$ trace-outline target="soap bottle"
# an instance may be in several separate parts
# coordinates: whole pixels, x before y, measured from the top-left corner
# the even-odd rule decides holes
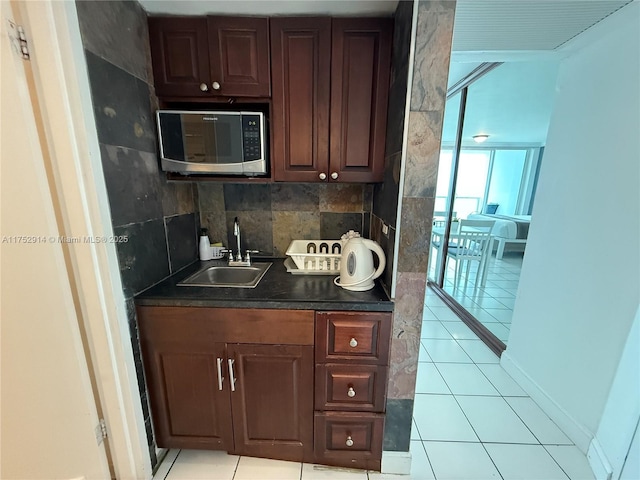
[[[210,240],[208,236],[206,227],[200,230],[199,249],[199,256],[201,261],[211,260],[213,257],[213,252],[211,247]]]

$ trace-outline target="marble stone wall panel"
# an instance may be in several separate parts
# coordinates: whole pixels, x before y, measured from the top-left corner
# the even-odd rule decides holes
[[[446,98],[447,84],[456,1],[444,0],[439,1],[420,1],[418,8],[418,19],[413,80],[411,94],[411,111],[424,111],[443,110]]]
[[[125,296],[132,296],[165,278],[170,274],[167,248],[163,218],[114,228],[114,235],[118,236],[125,235],[129,241],[116,244],[121,275]]]
[[[394,26],[393,39],[391,84],[396,81],[398,73],[408,67],[411,40],[413,9],[413,0],[400,0],[394,14]]]
[[[440,150],[442,122],[444,110],[427,112],[411,112],[409,125],[406,168],[404,193],[404,197],[435,197]]]
[[[363,201],[362,208],[364,212],[372,212],[373,208],[373,200],[374,190],[375,184],[364,184],[363,187]]]
[[[156,135],[150,101],[150,92],[147,84],[129,73],[90,52],[85,50],[88,71],[90,82],[93,107],[99,141],[104,144],[122,146],[148,152],[156,152]]]
[[[233,234],[234,218],[238,216],[241,233],[241,246],[243,253],[246,249],[259,250],[265,254],[273,255],[274,251],[273,238],[273,216],[271,210],[265,211],[250,210],[242,211],[226,211],[227,239],[226,246],[236,251],[236,238]]]
[[[242,184],[224,183],[223,186],[225,207],[227,211],[231,210],[238,211],[271,211],[272,205],[271,186],[267,184],[253,185],[255,184]]]
[[[148,83],[152,83],[150,76],[151,69],[150,65],[151,61],[146,11],[136,1],[77,1],[76,6],[81,34],[84,47],[96,55],[105,59]]]
[[[399,185],[402,153],[398,152],[386,158],[385,163],[384,178],[383,182],[375,185],[374,190],[373,213],[389,225],[396,227],[397,223],[397,213],[399,197]]]
[[[430,245],[430,238],[431,226],[426,220],[432,216],[434,202],[434,198],[404,198],[400,220],[402,225],[400,230],[398,268],[398,272],[415,272],[420,273],[426,276]]]
[[[363,232],[363,213],[342,213],[320,212],[320,238],[329,240],[336,239],[340,239],[342,235],[351,230],[359,232]]]
[[[413,399],[388,399],[386,405],[386,413],[383,446],[383,451],[400,451],[404,452],[409,451],[410,443],[410,436],[406,436],[406,431],[411,429],[413,410]]]
[[[273,184],[271,187],[271,198],[273,211],[280,211],[319,212],[319,184],[311,184],[282,183],[280,184]]]
[[[420,339],[420,331],[421,327],[424,307],[424,299],[426,288],[426,275],[422,273],[410,273],[402,272],[398,274],[396,289],[397,294],[396,298],[397,302],[394,312],[393,328],[392,333],[392,338],[402,338],[406,335],[416,336]]]
[[[154,154],[123,147],[101,144],[100,148],[103,172],[108,194],[113,226],[117,226],[161,218],[163,214],[163,198],[161,194],[161,181],[157,166],[157,159]]]
[[[209,212],[224,213],[226,209],[224,191],[224,183],[203,183],[201,182],[197,184],[197,192],[199,208],[199,211]]]
[[[388,398],[397,399],[414,399],[415,387],[417,368],[417,357],[420,345],[420,338],[416,335],[411,335],[407,334],[400,338],[392,338],[389,373]]]
[[[390,227],[387,235],[382,233],[382,220],[375,215],[372,215],[372,228],[371,226],[372,233],[371,238],[379,244],[385,253],[385,257],[387,265],[380,279],[387,294],[390,295],[393,276],[393,266],[395,242],[395,229]]]
[[[273,237],[274,255],[281,257],[286,256],[286,252],[290,244],[294,240],[304,239],[308,240],[321,239],[320,232],[320,212],[292,211],[273,211]]]
[[[361,184],[332,184],[327,183],[319,185],[319,208],[320,212],[363,212],[363,206],[364,186]]]
[[[405,67],[402,71],[398,72],[396,81],[391,84],[389,92],[386,135],[385,156],[387,157],[402,150],[407,90],[408,67]]]
[[[226,212],[224,196],[224,184],[220,183],[197,183],[196,194],[198,198],[198,205],[200,217],[200,226],[208,229],[209,237],[212,242],[221,242],[228,247],[228,233],[226,219]]]
[[[167,241],[169,248],[170,273],[174,273],[197,260],[198,254],[196,215],[192,213],[172,216],[165,218],[165,224]]]
[[[163,179],[162,186],[162,202],[163,214],[166,216],[178,215],[197,212],[198,210],[198,203],[193,192],[197,189],[193,183],[185,182],[169,182]]]

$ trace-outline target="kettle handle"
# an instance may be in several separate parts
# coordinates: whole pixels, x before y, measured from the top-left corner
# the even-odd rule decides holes
[[[383,272],[386,265],[386,261],[385,254],[383,250],[377,242],[367,239],[362,239],[365,246],[371,250],[377,255],[379,260],[379,264],[378,268],[373,275],[372,279],[377,279]]]

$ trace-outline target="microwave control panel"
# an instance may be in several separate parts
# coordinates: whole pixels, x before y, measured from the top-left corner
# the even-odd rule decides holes
[[[262,119],[260,115],[250,115],[242,114],[242,121],[243,147],[244,157],[244,161],[260,160],[263,156],[262,153]]]

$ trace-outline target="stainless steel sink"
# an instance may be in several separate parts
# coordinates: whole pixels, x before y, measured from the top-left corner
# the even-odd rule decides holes
[[[257,262],[249,266],[232,266],[220,265],[208,266],[185,279],[177,284],[179,286],[221,287],[242,288],[255,288],[272,264]]]

